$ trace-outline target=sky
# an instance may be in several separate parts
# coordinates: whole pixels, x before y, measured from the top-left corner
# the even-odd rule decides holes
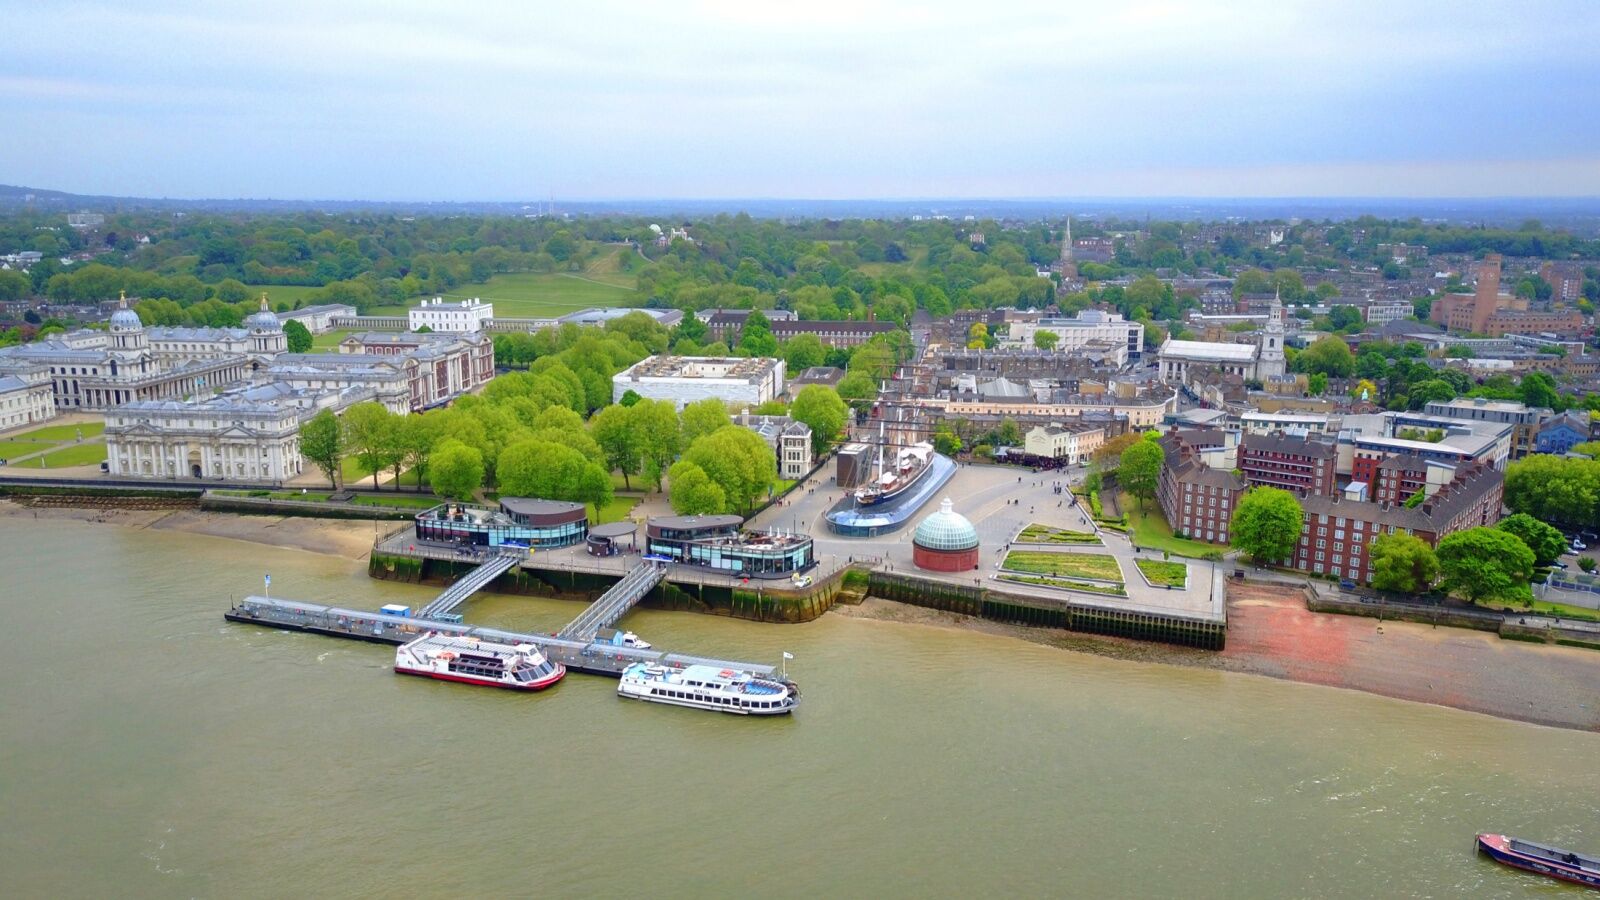
[[[156,197],[448,201],[667,198],[1413,197],[1600,196],[1600,7],[1590,0],[1515,3],[1232,0],[1225,2],[922,2],[713,0],[645,3],[364,0],[96,3],[0,0],[0,110],[7,125],[0,147],[0,183],[85,193]]]

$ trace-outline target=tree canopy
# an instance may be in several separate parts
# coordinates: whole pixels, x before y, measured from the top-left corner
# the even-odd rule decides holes
[[[1398,532],[1379,536],[1370,547],[1371,585],[1376,589],[1414,595],[1422,593],[1430,588],[1439,575],[1439,563],[1433,549],[1425,541],[1410,534]]]
[[[1449,534],[1440,540],[1436,551],[1445,590],[1471,601],[1531,602],[1530,581],[1535,560],[1534,554],[1520,538],[1508,531],[1490,527],[1478,527]]]
[[[1259,486],[1248,489],[1240,499],[1231,519],[1230,530],[1233,546],[1250,555],[1258,562],[1274,562],[1284,560],[1291,556],[1299,540],[1302,528],[1303,512],[1300,504],[1292,493],[1278,488]]]

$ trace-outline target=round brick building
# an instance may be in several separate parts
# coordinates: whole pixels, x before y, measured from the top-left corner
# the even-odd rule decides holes
[[[913,537],[913,561],[916,566],[925,570],[947,572],[976,570],[979,565],[979,539],[975,529],[968,519],[952,511],[952,503],[948,498],[941,502],[940,510],[926,517],[916,528]]]

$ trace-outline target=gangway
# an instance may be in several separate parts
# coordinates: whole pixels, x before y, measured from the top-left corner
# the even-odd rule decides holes
[[[520,553],[502,553],[487,560],[458,580],[418,612],[418,618],[436,619],[440,616],[450,614],[472,595],[518,564],[525,557]]]
[[[629,610],[662,581],[666,571],[666,565],[660,561],[646,560],[637,565],[589,606],[576,618],[558,633],[561,638],[588,643],[595,639],[599,629],[612,626]]]

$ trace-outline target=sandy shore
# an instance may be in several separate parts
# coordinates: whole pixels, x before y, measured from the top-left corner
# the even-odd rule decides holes
[[[1401,622],[1309,612],[1297,589],[1273,586],[1230,587],[1228,648],[1221,653],[1047,629],[1010,625],[873,598],[857,606],[836,606],[832,614],[924,626],[978,631],[1118,659],[1209,668],[1354,690],[1556,727],[1600,732],[1600,705],[1594,687],[1600,683],[1600,653],[1587,649],[1506,641],[1490,633]]]
[[[79,508],[29,508],[10,501],[0,501],[0,518],[45,518],[206,535],[342,557],[353,561],[365,559],[370,552],[375,537],[393,529],[397,523],[390,521],[317,519],[312,518],[244,515],[206,512],[195,509],[159,510],[134,510]]]

